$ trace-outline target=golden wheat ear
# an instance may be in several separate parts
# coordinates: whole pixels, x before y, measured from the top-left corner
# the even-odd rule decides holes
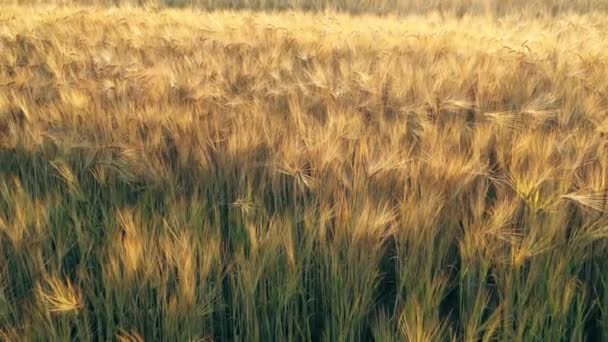
[[[133,331],[127,331],[122,329],[121,328],[117,334],[116,333],[116,338],[118,342],[144,342],[144,338],[137,332]]]
[[[579,191],[560,196],[563,198],[571,201],[581,206],[593,209],[594,210],[605,213],[608,213],[608,193],[588,192]]]
[[[37,292],[43,308],[52,313],[64,313],[78,311],[84,307],[83,297],[80,290],[69,280],[63,281],[56,277],[50,276],[37,286]]]

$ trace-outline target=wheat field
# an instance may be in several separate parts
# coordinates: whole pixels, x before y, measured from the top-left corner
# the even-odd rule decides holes
[[[5,4],[0,10],[0,341],[594,341],[608,338],[608,14],[590,10],[594,1],[586,1],[587,7],[495,15],[472,12],[439,11],[381,16],[348,14],[334,10],[265,12],[246,10],[171,9],[160,6],[108,6]]]

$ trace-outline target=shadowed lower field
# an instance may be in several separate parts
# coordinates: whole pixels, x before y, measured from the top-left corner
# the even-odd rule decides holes
[[[20,7],[6,6],[0,16],[0,340],[38,340],[295,341],[443,341],[575,341],[608,337],[607,247],[608,135],[608,27],[603,14],[504,17],[427,15],[402,17],[347,16],[336,14],[217,12],[212,14],[174,10]]]

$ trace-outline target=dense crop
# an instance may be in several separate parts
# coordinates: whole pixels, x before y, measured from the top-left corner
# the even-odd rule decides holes
[[[608,336],[608,204],[608,25],[603,14],[492,17],[430,13],[423,16],[382,17],[330,14],[227,12],[201,13],[191,10],[63,8],[5,6],[0,13],[0,340],[145,340],[358,341],[448,341],[575,341]]]

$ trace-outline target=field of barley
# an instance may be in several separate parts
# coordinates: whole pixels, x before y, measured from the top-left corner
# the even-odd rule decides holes
[[[520,8],[524,1],[399,1],[390,15],[378,16],[367,8],[387,1],[350,1],[298,0],[276,12],[281,1],[206,1],[192,1],[186,8],[169,8],[166,3],[73,3],[62,6],[15,2],[0,4],[0,340],[5,341],[487,341],[608,341],[608,17],[606,0],[545,0],[546,6]]]

